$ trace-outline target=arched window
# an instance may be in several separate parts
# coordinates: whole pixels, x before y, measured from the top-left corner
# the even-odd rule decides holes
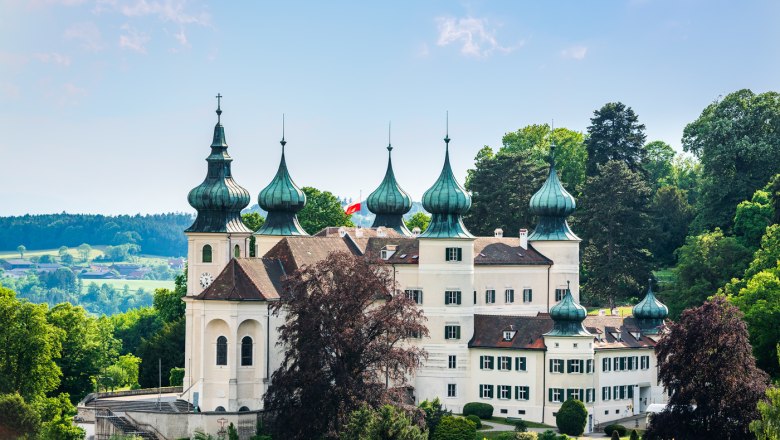
[[[250,411],[248,407],[244,406],[243,406],[239,408],[239,412],[248,412]]]
[[[209,245],[204,245],[202,251],[202,262],[205,263],[211,263],[212,261],[212,247]]]
[[[216,360],[216,365],[227,365],[227,338],[223,336],[217,337]]]
[[[215,412],[226,412],[225,408],[222,406],[218,406],[215,410]]]
[[[241,250],[239,245],[237,243],[234,247],[234,258],[240,258],[241,254]]]
[[[241,366],[251,366],[253,362],[252,349],[253,351],[253,342],[251,337],[247,336],[242,338],[241,347]]]

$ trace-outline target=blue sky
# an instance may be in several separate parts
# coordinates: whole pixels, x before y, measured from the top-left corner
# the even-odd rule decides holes
[[[120,213],[187,211],[186,193],[203,179],[215,119],[216,93],[223,94],[223,118],[237,181],[255,196],[271,179],[278,164],[282,113],[286,113],[288,164],[296,183],[356,198],[362,189],[364,197],[379,184],[386,166],[387,123],[392,120],[395,170],[399,182],[417,201],[438,176],[442,161],[445,111],[449,111],[453,169],[461,181],[482,145],[498,146],[503,134],[531,123],[549,123],[585,131],[594,110],[615,99],[632,106],[647,127],[648,140],[661,139],[679,148],[683,128],[717,97],[744,87],[757,92],[780,89],[780,1],[551,1],[215,2],[172,0],[0,0],[0,117],[2,164],[0,175],[0,215],[55,212]]]

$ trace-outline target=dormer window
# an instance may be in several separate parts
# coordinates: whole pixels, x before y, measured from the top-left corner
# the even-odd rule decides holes
[[[453,262],[458,261],[462,261],[462,248],[450,247],[445,249],[445,260]]]
[[[397,245],[386,245],[381,249],[380,254],[380,258],[383,260],[389,260],[395,253],[397,249]]]
[[[386,237],[387,235],[387,233],[385,228],[386,227],[380,226],[376,229],[377,235],[379,237]]]
[[[503,333],[503,340],[506,341],[511,341],[514,337],[516,333],[516,331],[512,330],[504,330]]]

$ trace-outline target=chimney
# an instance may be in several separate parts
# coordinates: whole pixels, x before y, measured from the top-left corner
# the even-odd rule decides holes
[[[379,226],[376,230],[377,236],[380,237],[386,237],[387,235],[385,227],[381,226]]]
[[[362,238],[363,236],[363,230],[362,228],[358,226],[355,230],[355,234],[356,238]]]
[[[523,249],[527,249],[528,247],[528,230],[526,229],[520,229],[519,234],[520,241],[520,245]]]
[[[421,232],[421,229],[418,227],[414,227],[412,231],[412,234],[415,238],[419,236]]]
[[[494,232],[494,237],[500,238],[503,237],[503,229],[499,228],[496,228]]]
[[[347,235],[347,231],[345,227],[341,226],[338,230],[339,237],[343,238],[344,237]]]

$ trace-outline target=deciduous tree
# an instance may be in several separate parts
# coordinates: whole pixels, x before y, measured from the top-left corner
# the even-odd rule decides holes
[[[305,194],[307,200],[306,205],[297,215],[300,224],[309,234],[314,234],[327,227],[350,226],[354,226],[350,219],[346,214],[339,201],[333,194],[327,191],[321,191],[312,187],[303,187],[302,190]]]
[[[424,212],[420,211],[411,216],[411,218],[407,221],[405,221],[407,228],[411,231],[416,227],[420,229],[420,232],[424,232],[431,220],[431,216]]]
[[[656,263],[665,266],[671,266],[676,262],[674,251],[684,244],[687,233],[694,214],[693,208],[689,205],[685,192],[674,186],[663,186],[656,191],[652,198],[651,215],[653,228],[650,248]]]
[[[264,398],[266,410],[272,412],[276,418],[273,428],[275,438],[336,438],[350,413],[365,403],[372,407],[399,399],[391,387],[402,387],[426,354],[420,349],[406,343],[412,335],[428,336],[422,313],[409,298],[397,291],[392,272],[378,262],[370,262],[361,257],[337,252],[317,264],[305,266],[284,281],[285,300],[271,305],[274,314],[285,313],[286,321],[279,329],[279,341],[285,352],[280,368],[273,373],[271,384]]]
[[[142,341],[137,354],[142,359],[139,369],[139,376],[138,381],[142,388],[158,387],[158,375],[161,371],[162,386],[169,386],[169,372],[171,368],[184,366],[185,335],[185,318],[180,318],[175,321],[164,324],[163,328],[149,338]],[[159,371],[159,365],[160,360],[162,367]]]
[[[24,252],[26,252],[26,247],[23,245],[19,245],[17,248],[18,253],[19,251],[20,257],[20,258],[24,259]]]
[[[659,380],[663,383],[669,397],[667,408],[653,417],[644,438],[650,440],[662,439],[669,440],[709,439],[713,438],[732,440],[753,438],[747,426],[760,415],[755,405],[763,398],[768,380],[767,374],[757,368],[748,339],[748,332],[740,311],[722,296],[717,296],[698,307],[684,311],[677,323],[671,323],[655,347],[658,362]]]
[[[674,171],[673,160],[675,156],[675,151],[671,146],[662,141],[654,141],[648,143],[643,147],[645,151],[645,160],[642,165],[648,175],[648,179],[652,186],[656,189],[664,185],[669,185]]]

